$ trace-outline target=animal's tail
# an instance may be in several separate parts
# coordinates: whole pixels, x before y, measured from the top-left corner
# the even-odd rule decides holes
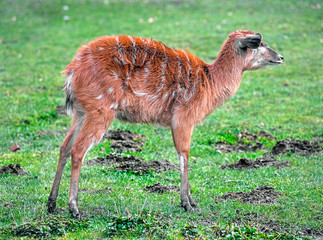
[[[68,71],[66,75],[65,87],[64,87],[66,98],[66,102],[65,104],[67,113],[69,116],[73,115],[74,111],[73,112],[74,94],[72,83],[72,80],[74,76],[75,72],[73,71]]]

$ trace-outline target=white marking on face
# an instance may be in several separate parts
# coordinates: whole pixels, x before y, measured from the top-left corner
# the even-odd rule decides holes
[[[100,95],[95,99],[101,100],[99,99],[102,99],[103,95],[104,94],[102,94]]]
[[[258,60],[252,65],[253,69],[254,67],[258,67],[260,64],[260,60]]]
[[[260,47],[258,48],[261,54],[263,54],[267,51],[266,47]]]
[[[118,106],[118,104],[117,103],[113,103],[112,105],[111,103],[110,109],[112,109],[117,110]]]
[[[185,161],[184,156],[183,156],[180,154],[178,154],[178,158],[180,167],[180,172],[182,176],[184,173],[184,169]]]

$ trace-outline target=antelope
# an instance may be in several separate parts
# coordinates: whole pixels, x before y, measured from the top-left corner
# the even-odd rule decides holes
[[[181,206],[189,212],[197,203],[192,199],[188,177],[188,164],[191,136],[194,127],[201,122],[218,107],[235,94],[239,86],[244,71],[262,68],[268,65],[277,65],[283,63],[283,57],[268,46],[262,39],[262,34],[239,30],[231,33],[223,45],[215,61],[210,65],[195,56],[183,50],[174,50],[155,40],[129,36],[105,36],[97,38],[79,49],[71,63],[65,69],[66,80],[65,87],[67,112],[74,115],[72,126],[61,146],[57,169],[47,204],[48,212],[54,212],[56,208],[56,201],[63,170],[68,160],[71,156],[71,179],[69,197],[69,209],[74,218],[80,218],[78,203],[79,178],[82,162],[86,154],[94,145],[98,144],[114,118],[135,123],[154,123],[164,126],[170,127],[179,162],[181,179],[180,192]]]

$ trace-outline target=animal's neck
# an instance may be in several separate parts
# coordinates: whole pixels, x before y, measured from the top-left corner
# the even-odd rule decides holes
[[[241,82],[243,71],[243,64],[241,56],[237,55],[234,49],[230,48],[222,48],[217,58],[213,64],[209,65],[210,80],[209,80],[212,85],[212,90],[213,102],[214,108],[215,108],[222,104],[231,97],[235,94]]]

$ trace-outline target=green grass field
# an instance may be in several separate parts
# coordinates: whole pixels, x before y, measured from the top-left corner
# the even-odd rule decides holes
[[[221,164],[234,162],[243,157],[254,158],[262,155],[265,151],[242,153],[218,153],[213,143],[220,140],[231,141],[237,133],[245,130],[256,133],[262,130],[270,132],[277,139],[264,143],[271,148],[277,140],[288,138],[311,140],[315,137],[323,137],[323,6],[321,0],[293,1],[256,1],[168,0],[164,1],[108,0],[53,1],[39,0],[1,0],[0,8],[0,167],[17,162],[31,174],[20,176],[8,174],[0,175],[0,238],[20,238],[18,228],[26,233],[33,227],[39,232],[31,237],[70,239],[134,238],[201,239],[271,239],[322,238],[323,225],[322,212],[323,153],[305,157],[293,154],[280,155],[277,159],[292,161],[292,167],[280,169],[270,167],[246,171],[220,169]],[[62,71],[71,60],[79,47],[98,36],[124,34],[153,38],[173,48],[185,49],[208,63],[213,62],[229,33],[238,29],[244,29],[262,33],[265,41],[286,58],[283,65],[245,73],[240,88],[235,96],[212,114],[194,130],[191,146],[189,177],[193,196],[198,202],[198,208],[192,212],[186,212],[179,207],[180,198],[178,193],[157,194],[144,191],[145,186],[157,182],[176,185],[180,185],[180,174],[175,171],[152,173],[142,175],[107,170],[103,167],[82,166],[80,188],[97,189],[111,188],[110,192],[93,194],[86,192],[79,193],[79,206],[86,219],[80,222],[72,220],[67,208],[71,166],[69,161],[65,169],[57,203],[59,211],[55,216],[47,213],[46,204],[56,169],[59,153],[59,147],[64,138],[63,132],[70,127],[71,118],[58,115],[55,108],[65,102]],[[109,129],[127,129],[147,136],[142,152],[133,154],[146,160],[167,159],[178,165],[170,130],[156,126],[124,123],[116,120]],[[214,198],[227,192],[250,191],[264,184],[269,185],[285,194],[276,204],[267,206],[246,204],[234,200],[216,204]],[[103,157],[110,153],[110,141],[104,141],[91,150],[84,161],[97,157]],[[22,150],[10,153],[10,147],[17,142]],[[59,228],[56,233],[49,233],[48,227],[51,223]],[[48,130],[58,134],[40,135],[41,130]],[[135,226],[133,230],[119,230],[131,224]]]

